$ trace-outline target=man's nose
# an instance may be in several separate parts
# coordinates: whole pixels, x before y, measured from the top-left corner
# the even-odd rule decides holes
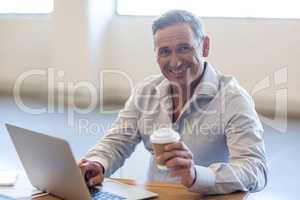
[[[180,65],[180,61],[176,54],[174,53],[173,53],[170,58],[169,66],[170,65],[172,67],[178,67],[176,66]]]

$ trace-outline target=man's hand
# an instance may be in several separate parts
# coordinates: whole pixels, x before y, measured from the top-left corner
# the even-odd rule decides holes
[[[180,142],[171,144],[165,146],[165,152],[156,158],[160,160],[160,161],[165,162],[167,167],[171,170],[171,176],[174,177],[176,176],[181,177],[181,182],[184,186],[189,187],[191,187],[194,182],[196,178],[196,176],[193,159],[193,155],[192,153],[183,142]]]
[[[85,159],[81,159],[78,165],[80,168],[83,175],[88,186],[93,187],[91,186],[101,185],[102,181],[103,183],[104,175],[104,169],[102,165],[100,163],[92,161],[89,161]]]

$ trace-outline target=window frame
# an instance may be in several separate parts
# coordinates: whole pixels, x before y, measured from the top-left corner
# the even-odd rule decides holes
[[[29,8],[22,10],[18,10],[18,8],[13,8],[10,10],[4,11],[0,9],[0,16],[7,15],[46,15],[50,14],[54,12],[54,7],[55,9],[54,2],[55,4],[54,0],[47,0],[49,5],[50,6],[52,6],[48,8],[50,9],[39,10],[35,10],[35,11]],[[28,0],[29,2],[25,2],[26,0],[22,0],[22,3],[32,3],[35,1],[30,2],[31,1],[29,0]],[[6,3],[3,1],[7,1],[8,2],[12,0],[0,0],[0,4],[2,3]],[[14,6],[15,5],[19,2],[14,2]],[[40,5],[44,3],[42,1]],[[40,1],[42,0],[38,0]],[[2,1],[4,2],[1,2]]]
[[[242,16],[238,16],[220,15],[199,15],[200,17],[205,18],[211,18],[238,19],[273,19],[292,20],[299,20],[300,18],[300,12],[297,12],[297,10],[292,13],[294,14],[291,16],[271,16],[272,14],[269,14],[270,16],[265,15],[266,16],[260,16],[256,14],[250,14]],[[159,13],[163,13],[166,11],[162,10],[154,11],[158,13],[155,14],[153,13],[151,14],[146,14],[128,13],[128,12],[124,14],[125,13],[120,13],[120,9],[119,6],[120,6],[119,2],[125,0],[115,0],[115,14],[118,16],[140,17],[156,17],[160,15]],[[258,6],[252,5],[253,7],[253,9],[257,7]],[[191,11],[196,14],[199,12]],[[293,2],[297,0],[289,0]],[[249,0],[249,4],[250,3],[253,1]],[[280,1],[284,3],[284,0],[282,0]],[[298,4],[299,4],[300,7],[300,1]],[[289,13],[287,10],[286,13]],[[185,10],[189,10],[191,9],[187,9]],[[294,6],[295,8],[297,7],[295,6]],[[297,16],[293,16],[294,15],[296,15]],[[141,1],[143,0],[139,0]]]

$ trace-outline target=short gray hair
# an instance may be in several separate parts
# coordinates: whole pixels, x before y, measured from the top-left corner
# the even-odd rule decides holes
[[[155,35],[155,33],[159,30],[177,23],[188,23],[192,29],[194,33],[196,39],[200,41],[203,39],[204,35],[204,28],[201,19],[192,13],[184,10],[171,10],[160,16],[160,17],[153,21],[152,28],[152,34]]]

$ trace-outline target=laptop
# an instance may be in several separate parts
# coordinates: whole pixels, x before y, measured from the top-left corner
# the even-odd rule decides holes
[[[101,186],[92,188],[88,188],[86,184],[83,176],[75,160],[69,145],[65,140],[43,134],[8,124],[5,124],[13,143],[30,181],[33,186],[40,190],[63,199],[70,200],[84,200],[117,199],[146,199],[156,197],[159,195],[141,188],[121,183],[114,180],[105,178]]]

